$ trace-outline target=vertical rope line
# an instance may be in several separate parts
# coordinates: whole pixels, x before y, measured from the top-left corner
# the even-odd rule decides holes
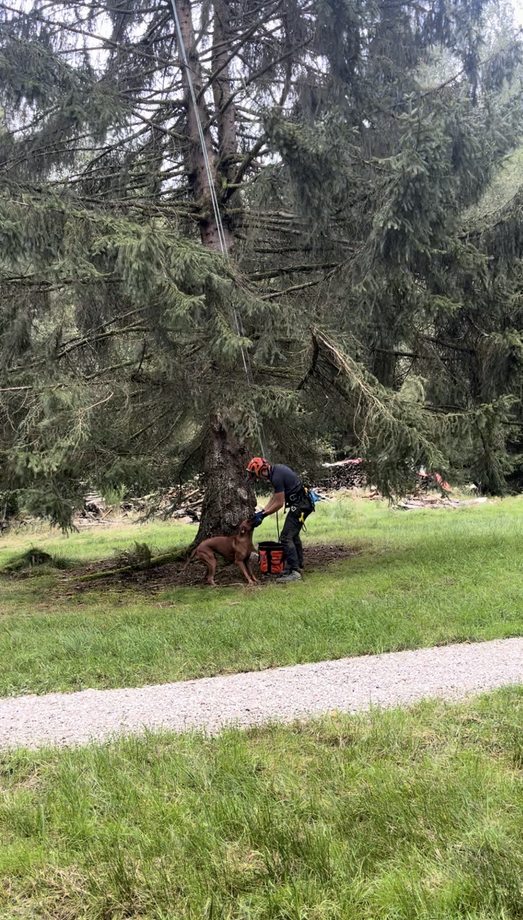
[[[255,407],[253,407],[255,423],[262,455],[264,457],[266,457],[266,449],[262,426],[257,415]],[[242,345],[241,347],[241,351],[245,376],[250,389],[252,387],[252,383],[250,369],[247,355]],[[237,332],[240,337],[242,337],[244,333],[235,307],[233,304],[232,309],[233,314],[236,324]]]
[[[197,100],[191,72],[186,53],[181,26],[178,15],[175,0],[171,0],[178,42],[183,64],[185,68],[201,145],[214,215],[218,232],[219,241],[222,254],[228,262],[229,257],[213,176],[204,137],[203,129],[198,109]],[[249,388],[252,386],[247,355],[242,344],[240,347],[245,375]],[[262,454],[266,455],[263,433],[255,407],[254,409],[255,421]],[[232,310],[236,325],[237,333],[240,338],[243,334],[235,305],[233,303]]]
[[[171,0],[171,4],[173,11],[179,46],[186,73],[193,106],[201,146],[208,179],[209,189],[215,218],[218,230],[218,236],[223,255],[228,259],[228,254],[219,207],[214,184],[211,167],[208,155],[196,98],[192,76],[188,61],[179,19],[176,6],[175,0]]]

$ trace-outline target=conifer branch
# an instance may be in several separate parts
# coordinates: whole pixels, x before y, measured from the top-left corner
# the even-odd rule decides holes
[[[519,43],[521,34],[523,36],[523,27],[519,27],[510,42],[502,49],[498,47],[489,57],[479,60],[476,67],[483,67],[499,55],[500,50],[506,51],[517,47]],[[420,98],[422,99],[439,92],[451,84],[462,78],[467,72],[467,68],[463,67],[455,74],[447,80],[437,86],[430,89],[420,94]]]
[[[45,17],[33,9],[30,15],[24,11],[10,6],[4,2],[0,2],[0,9],[13,13],[17,15],[35,19],[47,26],[54,26],[62,33],[65,31],[80,35],[87,38],[99,40],[104,48],[110,48],[123,51],[127,54],[132,54],[138,57],[160,63],[164,66],[168,66],[170,62],[166,60],[160,59],[155,55],[145,52],[134,45],[126,44],[124,45],[105,36],[74,26],[70,23],[58,23]]]
[[[229,54],[209,76],[206,82],[199,91],[196,96],[198,103],[205,94],[214,83],[217,78],[237,56],[239,51],[243,46],[255,33],[263,21],[269,21],[274,15],[277,9],[281,6],[282,0],[277,0],[269,16],[259,22],[255,21],[251,26],[237,41],[235,45]],[[217,51],[219,46],[214,45],[214,50]],[[228,46],[228,42],[223,42],[222,45]]]
[[[308,38],[272,61],[259,71],[253,74],[245,81],[242,80],[242,85],[234,92],[231,95],[221,110],[222,114],[233,102],[237,95],[241,94],[249,85],[258,80],[269,71],[290,57],[291,57],[311,43],[311,39]]]
[[[314,271],[318,271],[340,267],[341,263],[335,262],[326,262],[324,263],[309,263],[292,266],[287,266],[259,272],[250,273],[248,277],[250,281],[256,281],[268,279],[291,273],[298,273]]]
[[[132,324],[126,327],[108,331],[94,336],[89,335],[78,341],[60,352],[56,356],[56,360],[60,360],[78,348],[97,342],[120,335],[127,334],[133,332],[149,332],[149,327],[141,325]]]
[[[80,409],[83,414],[84,414],[99,406],[104,404],[110,401],[114,397],[114,392],[111,392],[108,396],[100,400],[88,407]]]
[[[90,330],[90,334],[96,333],[101,329],[106,329],[106,327],[115,323],[128,319],[129,317],[137,315],[147,310],[147,307],[140,307],[107,320]],[[84,337],[79,337],[77,336],[73,338],[61,343],[61,348],[65,348],[67,346],[80,341],[84,341]]]
[[[81,377],[83,381],[88,382],[106,374],[112,373],[115,371],[129,367],[134,367],[137,361],[133,360],[131,361],[123,362],[102,368],[98,371],[86,376]],[[143,356],[140,361],[140,367],[144,360],[146,361],[150,360],[153,356]]]
[[[148,431],[169,414],[172,414],[172,406],[170,405],[151,421],[134,433],[129,436],[129,441],[131,442],[136,440],[142,435]]]
[[[441,340],[434,337],[426,334],[422,334],[422,338],[428,341],[441,347],[470,354],[472,355],[476,354],[476,349],[454,343],[441,341]]]
[[[4,388],[0,388],[0,392],[5,392],[26,391],[32,390],[35,388],[31,385],[27,385],[25,386],[10,387]]]
[[[242,181],[245,174],[252,163],[261,152],[266,141],[266,135],[262,134],[261,136],[240,164],[236,173],[233,178],[232,183],[233,186],[239,186]],[[227,197],[233,193],[231,192],[227,192]]]
[[[268,294],[260,295],[260,300],[267,300],[282,296],[317,285],[331,278],[341,267],[342,263],[334,263],[334,267],[325,275],[317,279],[290,287],[281,291]]]

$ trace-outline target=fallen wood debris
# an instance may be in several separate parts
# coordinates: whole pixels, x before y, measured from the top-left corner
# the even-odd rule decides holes
[[[187,552],[187,547],[170,552],[162,554],[129,564],[117,567],[113,569],[103,569],[85,574],[78,578],[78,582],[91,581],[112,577],[161,566],[174,562],[178,562],[185,559]]]
[[[76,528],[120,525],[126,522],[142,522],[153,519],[170,520],[187,524],[199,524],[201,517],[204,489],[203,482],[198,476],[181,486],[135,498],[128,498],[116,505],[109,504],[98,492],[86,493],[83,508],[75,515],[73,523]],[[384,498],[377,489],[370,486],[365,478],[365,467],[363,459],[357,458],[322,464],[325,474],[314,481],[314,488],[321,500],[332,501],[351,495],[368,501],[379,501]],[[445,507],[450,508],[487,502],[487,497],[473,497],[469,500],[462,500],[452,497],[448,484],[444,482],[439,474],[428,474],[422,471],[419,476],[419,486],[416,491],[397,503],[396,507],[408,510]],[[39,526],[40,520],[16,514],[7,522],[0,518],[0,534],[12,528]],[[474,490],[475,486],[471,485],[468,490]],[[433,490],[440,489],[436,495]]]
[[[330,463],[321,464],[326,472],[321,478],[320,486],[332,490],[359,488],[363,488],[367,485],[364,471],[363,462],[361,458],[355,459],[346,459]]]
[[[446,497],[428,495],[417,498],[410,498],[398,503],[398,507],[408,510],[424,510],[432,508],[442,508],[440,507],[454,508],[483,503],[489,500],[485,497],[481,497],[468,500],[463,500],[453,499]]]

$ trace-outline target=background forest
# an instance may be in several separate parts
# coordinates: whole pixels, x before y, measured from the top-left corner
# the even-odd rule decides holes
[[[23,506],[67,528],[88,487],[142,493],[204,470],[207,488],[199,536],[230,528],[255,505],[243,475],[246,457],[258,452],[309,473],[328,455],[362,456],[371,480],[388,496],[410,488],[420,466],[499,494],[520,472],[523,379],[522,160],[518,149],[523,131],[521,37],[506,6],[474,0],[246,0],[94,0],[84,3],[29,1],[0,5],[0,235],[0,491],[4,508]]]

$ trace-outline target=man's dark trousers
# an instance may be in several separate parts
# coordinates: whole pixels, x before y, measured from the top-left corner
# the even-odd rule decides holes
[[[295,511],[289,509],[280,537],[280,541],[283,545],[286,564],[290,571],[299,571],[303,566],[303,548],[300,533],[306,519],[311,512],[310,502],[307,502],[307,506],[303,508],[297,506]]]

